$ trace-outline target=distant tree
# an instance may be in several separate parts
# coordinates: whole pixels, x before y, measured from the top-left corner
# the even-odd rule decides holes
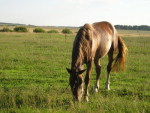
[[[62,30],[62,33],[67,34],[72,34],[72,31],[70,29],[66,28]]]
[[[24,26],[18,26],[20,27],[15,27],[14,30],[16,32],[28,32],[27,28]]]
[[[66,28],[62,30],[62,33],[65,34],[65,39],[66,41],[67,34],[72,34],[72,31],[70,29]]]
[[[38,33],[44,33],[46,31],[44,29],[40,28],[35,28],[33,31],[33,32]]]
[[[6,28],[1,29],[0,32],[12,32],[12,30],[8,28],[4,27]]]
[[[46,33],[60,33],[56,30],[51,30]]]
[[[150,31],[150,26],[144,25],[136,26],[138,25],[133,26],[123,25],[115,25],[116,30],[117,29],[128,30],[145,30]]]

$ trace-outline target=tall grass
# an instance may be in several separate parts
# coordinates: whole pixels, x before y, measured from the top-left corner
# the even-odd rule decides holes
[[[98,112],[102,113],[106,112],[111,113],[125,113],[142,113],[140,112],[146,113],[150,112],[150,69],[149,71],[150,63],[150,38],[146,36],[147,37],[134,37],[130,36],[123,37],[127,46],[129,50],[127,61],[127,69],[125,72],[117,73],[111,73],[111,90],[108,92],[104,90],[104,87],[106,78],[106,74],[107,56],[101,60],[102,67],[102,71],[100,83],[100,92],[96,94],[92,94],[92,90],[96,75],[95,71],[93,68],[91,81],[89,91],[90,89],[90,97],[89,95],[90,102],[73,103],[70,89],[68,85],[68,80],[69,76],[66,71],[65,68],[70,66],[71,58],[72,44],[74,39],[74,35],[68,35],[67,39],[61,34],[54,34],[40,33],[36,34],[28,33],[0,33],[0,97],[0,112],[5,113],[16,113],[20,112],[31,113],[39,112],[44,113],[50,112],[87,113],[91,113]]]

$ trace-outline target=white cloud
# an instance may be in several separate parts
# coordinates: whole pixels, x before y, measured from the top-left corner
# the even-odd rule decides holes
[[[112,3],[122,1],[120,0],[63,0],[71,3],[92,3],[96,2],[103,3]]]

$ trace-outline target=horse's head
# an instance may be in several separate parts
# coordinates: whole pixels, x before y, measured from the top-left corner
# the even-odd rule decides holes
[[[81,101],[81,99],[83,92],[83,78],[82,74],[85,70],[78,71],[69,69],[67,67],[67,70],[70,75],[69,81],[71,89],[73,96],[74,99],[78,101]]]

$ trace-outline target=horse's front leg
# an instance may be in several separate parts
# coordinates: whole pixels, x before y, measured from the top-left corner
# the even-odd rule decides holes
[[[89,96],[88,92],[88,88],[90,80],[90,74],[92,70],[92,61],[91,61],[87,63],[87,70],[85,80],[85,91],[84,98],[85,96],[85,101],[89,101],[88,96]]]

